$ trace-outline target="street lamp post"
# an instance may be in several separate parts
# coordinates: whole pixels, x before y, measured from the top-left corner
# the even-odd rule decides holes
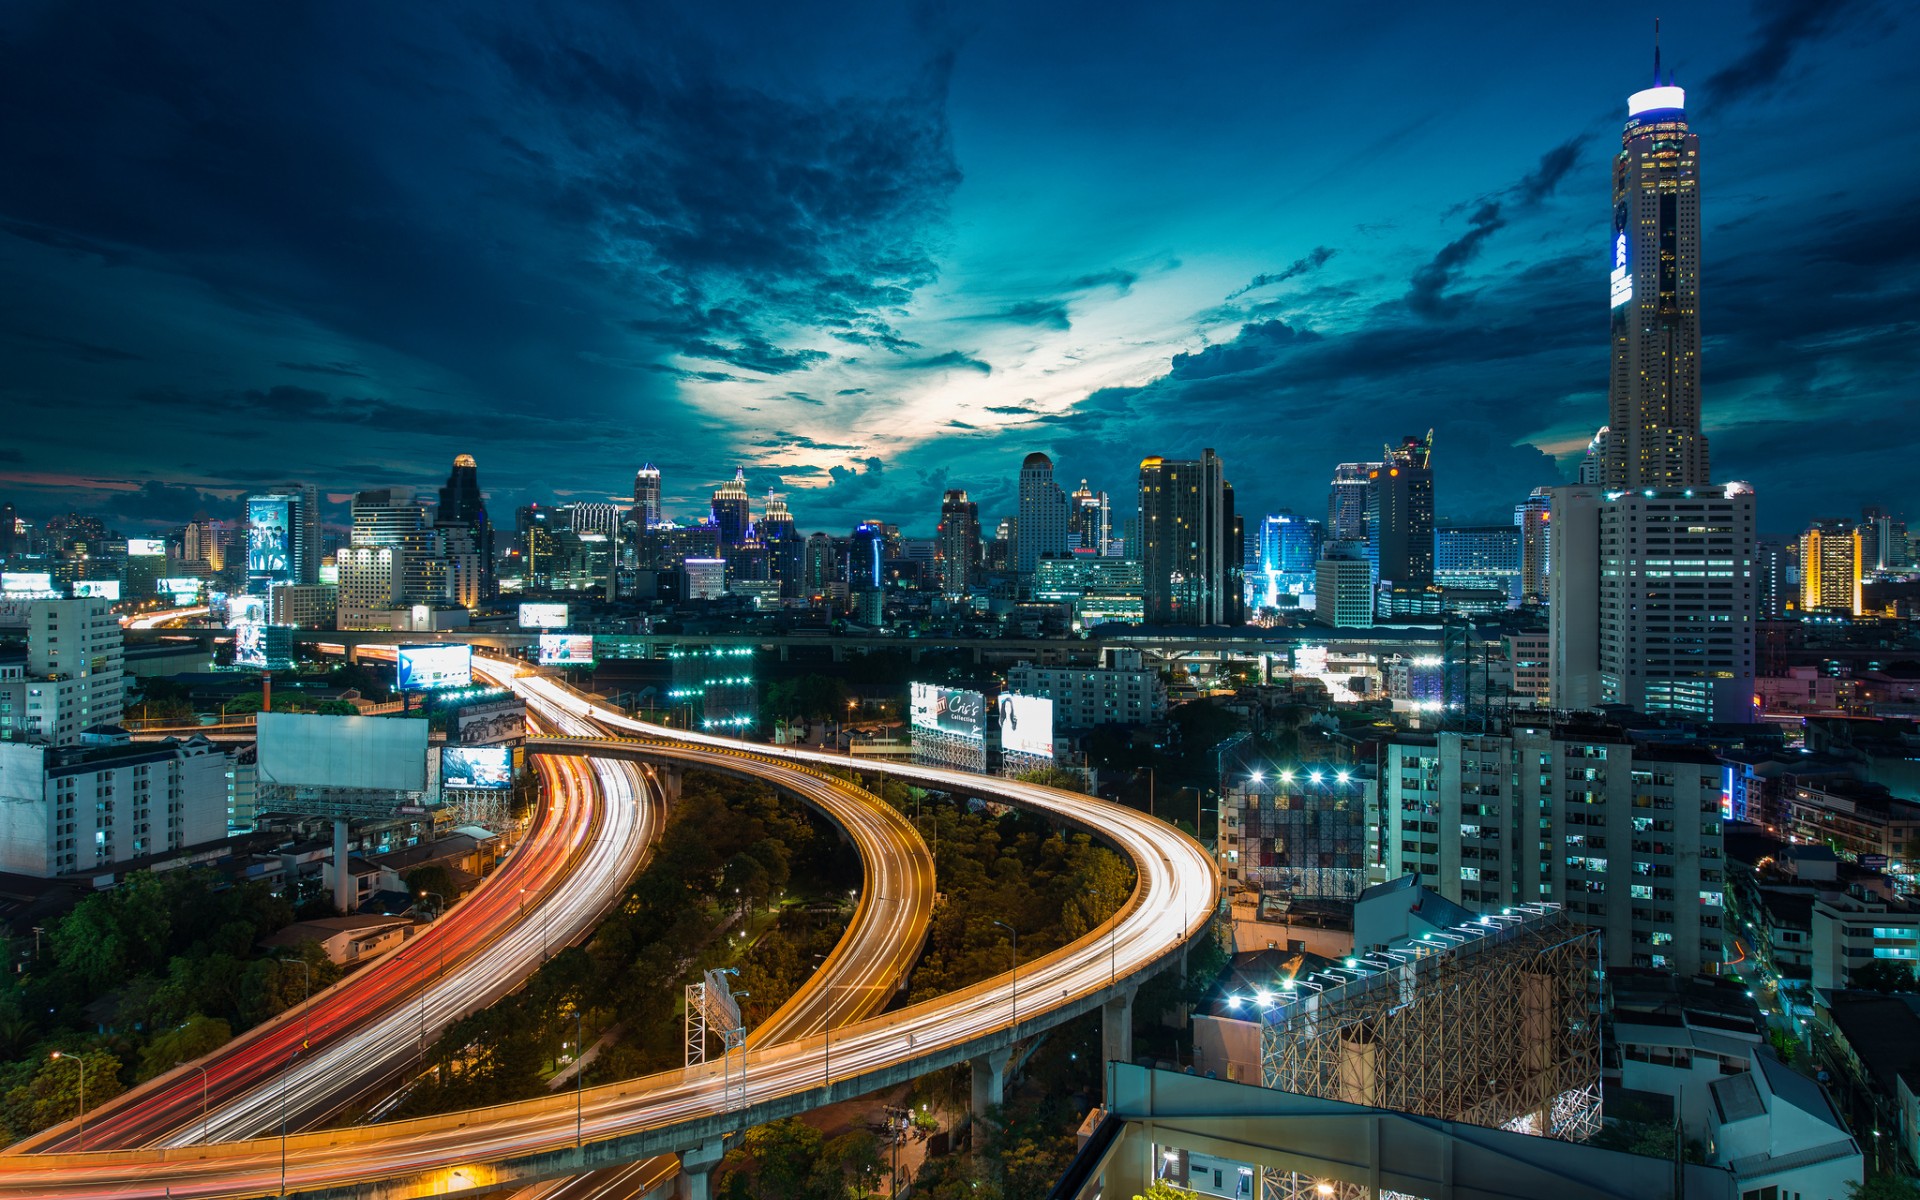
[[[574,1068],[576,1077],[576,1148],[583,1147],[583,1118],[584,1054],[582,1015],[581,1009],[575,1004],[576,1031]]]
[[[78,1146],[81,1151],[85,1151],[85,1066],[83,1058],[56,1050],[51,1053],[51,1060],[66,1060],[74,1062],[79,1070]]]
[[[446,906],[445,896],[437,892],[428,890],[422,890],[419,894],[419,898],[424,899],[432,897],[439,901],[439,906],[436,911],[435,919],[444,914]]]
[[[1017,931],[1010,924],[994,919],[992,923],[1008,930],[1011,936],[1012,968],[1010,983],[1010,1004],[1012,1020],[1010,1034],[1017,1035],[1017,972],[1018,966]]]
[[[208,1068],[200,1064],[191,1064],[177,1063],[176,1066],[185,1066],[190,1065],[202,1074],[202,1144],[210,1142],[209,1130],[208,1085]]]
[[[302,1042],[303,1048],[310,1043],[311,963],[303,958],[291,958],[279,957],[276,961],[302,966],[303,972],[303,1035]]]

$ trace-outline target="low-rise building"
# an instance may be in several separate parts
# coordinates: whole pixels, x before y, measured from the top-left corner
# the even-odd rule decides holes
[[[1052,699],[1054,727],[1058,731],[1086,731],[1102,725],[1150,725],[1166,719],[1168,694],[1157,670],[1144,666],[1137,651],[1119,651],[1109,657],[1108,665],[1097,669],[1063,666],[1039,666],[1025,661],[1007,670],[1008,691]]]
[[[1865,1175],[1862,1151],[1820,1085],[1782,1064],[1767,1048],[1754,1048],[1750,1053],[1750,1069],[1712,1083],[1706,1135],[1710,1162],[1731,1171],[1738,1193],[1744,1198],[1797,1196],[1807,1200],[1844,1200]]]
[[[261,945],[270,949],[293,949],[310,942],[318,944],[332,962],[344,966],[351,966],[396,949],[412,936],[416,927],[412,919],[379,915],[346,915],[301,921],[285,927],[261,941]]]
[[[1823,892],[1811,905],[1811,986],[1824,992],[1852,987],[1854,972],[1871,963],[1892,963],[1910,974],[1920,967],[1920,908],[1905,899],[1888,899],[1857,888],[1844,892]]]

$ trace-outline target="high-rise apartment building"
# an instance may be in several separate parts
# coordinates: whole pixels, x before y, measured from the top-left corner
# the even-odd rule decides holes
[[[1384,460],[1368,473],[1366,540],[1367,554],[1376,586],[1408,590],[1424,589],[1432,584],[1434,564],[1434,488],[1431,467],[1432,431],[1423,439],[1407,436],[1399,446],[1387,446]]]
[[[42,878],[107,871],[132,859],[214,841],[227,836],[227,776],[234,759],[201,736],[180,741],[93,746],[0,745],[0,804],[9,818],[0,828],[0,870]]]
[[[1329,543],[1323,556],[1316,565],[1315,622],[1335,627],[1370,627],[1374,622],[1374,595],[1371,583],[1371,568],[1358,544],[1349,542]]]
[[[1040,557],[1064,554],[1069,550],[1069,505],[1067,497],[1055,482],[1052,462],[1045,453],[1034,452],[1025,457],[1019,474],[1017,524],[1013,531],[1013,567],[1023,585],[1030,583]]]
[[[744,478],[744,468],[737,468],[735,477],[721,485],[713,494],[711,502],[711,518],[716,527],[723,556],[726,550],[743,543],[751,520],[751,504]]]
[[[1756,545],[1755,566],[1756,588],[1756,612],[1759,620],[1779,620],[1784,618],[1791,607],[1798,607],[1798,598],[1790,581],[1794,560],[1788,546],[1776,541],[1761,541]]]
[[[1633,94],[1613,174],[1610,406],[1602,484],[1610,489],[1683,488],[1707,484],[1710,478],[1707,440],[1701,431],[1700,312],[1701,265],[1699,144],[1687,123],[1683,88],[1659,85]]]
[[[1521,547],[1521,597],[1523,605],[1539,605],[1547,600],[1547,584],[1550,556],[1552,488],[1542,487],[1533,490],[1525,501],[1515,506],[1514,523],[1519,530]]]
[[[123,716],[126,687],[123,664],[123,631],[107,600],[91,598],[34,600],[28,606],[27,653],[24,677],[9,683],[19,702],[11,724],[15,737],[58,745],[74,744],[90,726],[119,723]]]
[[[1093,492],[1084,478],[1070,498],[1069,511],[1069,549],[1103,555],[1110,553],[1112,541],[1111,509],[1107,492]]]
[[[1522,529],[1515,526],[1454,526],[1438,528],[1434,534],[1434,581],[1443,588],[1499,592],[1507,598],[1509,604],[1517,606],[1520,601],[1522,566]]]
[[[1139,501],[1144,617],[1148,624],[1235,625],[1244,622],[1244,520],[1235,513],[1233,486],[1225,479],[1223,461],[1208,447],[1199,460],[1143,459],[1140,468]]]
[[[1755,497],[1750,484],[1709,482],[1707,444],[1700,430],[1698,145],[1686,123],[1682,89],[1659,85],[1633,95],[1614,179],[1611,408],[1602,484],[1553,488],[1549,566],[1553,705],[1562,709],[1608,704],[1717,722],[1746,722],[1752,713],[1755,617]]]
[[[1607,447],[1610,439],[1609,427],[1602,425],[1592,438],[1578,468],[1578,482],[1587,485],[1598,485],[1603,482],[1606,468]]]
[[[631,518],[640,530],[644,531],[662,523],[661,492],[661,477],[659,469],[649,461],[636,472],[633,490],[633,503]]]
[[[1603,930],[1609,966],[1666,968],[1686,976],[1714,968],[1722,959],[1725,883],[1721,823],[1722,764],[1705,750],[1683,745],[1635,744],[1620,730],[1601,726],[1521,727],[1504,736],[1453,733],[1396,735],[1383,750],[1380,792],[1381,859],[1390,878],[1409,873],[1445,898],[1484,913],[1522,902],[1562,903],[1575,920]]]
[[[1336,465],[1330,488],[1325,533],[1327,542],[1349,542],[1364,543],[1367,539],[1366,523],[1372,472],[1383,464],[1375,462],[1350,462]]]
[[[944,594],[955,597],[967,595],[980,569],[981,543],[977,504],[962,489],[949,489],[944,493],[935,543],[935,561]]]
[[[1850,614],[1855,612],[1858,572],[1855,532],[1848,522],[1833,517],[1814,520],[1800,537],[1801,578],[1799,604],[1801,611],[1807,613]]]

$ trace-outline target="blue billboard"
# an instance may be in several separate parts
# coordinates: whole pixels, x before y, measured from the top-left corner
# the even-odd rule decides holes
[[[250,581],[291,582],[296,579],[292,555],[292,500],[287,497],[254,497],[247,500],[247,574]]]
[[[472,682],[471,647],[463,642],[454,644],[403,646],[397,648],[396,669],[397,688],[404,692],[470,687]]]

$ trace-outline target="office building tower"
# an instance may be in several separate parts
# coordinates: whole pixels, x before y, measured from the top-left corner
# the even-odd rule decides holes
[[[515,534],[512,553],[523,588],[537,589],[547,587],[552,568],[554,523],[554,510],[536,504],[523,505],[516,513]]]
[[[1382,465],[1376,462],[1351,462],[1338,464],[1333,475],[1328,500],[1328,513],[1325,525],[1325,537],[1328,542],[1351,542],[1364,543],[1367,539],[1366,523],[1372,473]]]
[[[1317,623],[1340,628],[1366,628],[1374,623],[1374,596],[1371,579],[1371,567],[1360,544],[1349,542],[1329,542],[1316,566],[1315,605],[1314,619]]]
[[[246,575],[250,589],[263,594],[272,583],[316,583],[320,558],[318,500],[317,488],[303,485],[290,485],[246,497]]]
[[[1815,519],[1801,536],[1799,557],[1801,568],[1799,606],[1802,612],[1810,614],[1854,614],[1858,579],[1855,530],[1845,521],[1833,518]]]
[[[1248,539],[1255,564],[1253,582],[1254,601],[1258,607],[1279,607],[1279,596],[1300,596],[1313,592],[1316,580],[1316,565],[1320,555],[1322,527],[1320,523],[1285,510],[1263,518],[1257,539]]]
[[[1776,541],[1757,541],[1755,555],[1756,613],[1759,620],[1780,620],[1798,606],[1798,597],[1791,580],[1793,569],[1793,556],[1787,545]]]
[[[1524,605],[1544,604],[1547,598],[1547,583],[1550,561],[1552,488],[1540,487],[1533,490],[1525,501],[1515,506],[1513,523],[1519,531],[1521,562],[1521,598]]]
[[[1066,496],[1054,481],[1053,466],[1047,455],[1036,452],[1026,456],[1019,474],[1017,524],[1012,533],[1013,566],[1023,585],[1030,581],[1040,557],[1064,554],[1069,550],[1069,504]]]
[[[751,518],[751,504],[744,480],[744,468],[737,468],[735,477],[725,483],[713,493],[711,504],[711,518],[718,532],[718,537],[723,554],[726,549],[740,545],[744,541]]]
[[[1751,719],[1754,673],[1756,516],[1754,490],[1746,483],[1710,484],[1699,402],[1699,204],[1696,137],[1687,130],[1682,89],[1657,85],[1631,96],[1622,152],[1615,163],[1611,405],[1602,487],[1571,485],[1553,489],[1549,578],[1553,706],[1564,710],[1610,704],[1701,720],[1743,722]]]
[[[1505,736],[1452,733],[1395,735],[1383,749],[1381,780],[1381,858],[1389,877],[1411,874],[1446,899],[1485,914],[1515,904],[1544,901],[1562,904],[1576,921],[1603,930],[1609,967],[1665,968],[1685,975],[1714,970],[1723,958],[1725,883],[1721,823],[1723,766],[1710,752],[1688,744],[1636,743],[1618,728],[1596,725],[1518,727]]]
[[[1902,572],[1912,568],[1911,543],[1906,523],[1880,510],[1869,508],[1863,518],[1863,524],[1871,529],[1875,555],[1871,561],[1863,564],[1867,571]]]
[[[1037,566],[1031,596],[1038,601],[1071,604],[1075,631],[1088,630],[1102,624],[1139,624],[1143,621],[1142,573],[1139,559],[1074,555],[1041,559]]]
[[[1500,593],[1511,607],[1520,603],[1522,567],[1522,529],[1516,525],[1475,527],[1443,527],[1435,531],[1435,555],[1434,580],[1441,588]]]
[[[1602,425],[1595,434],[1579,464],[1577,482],[1586,485],[1598,485],[1602,483],[1606,467],[1607,447],[1610,435],[1609,427]]]
[[[1085,479],[1070,498],[1069,513],[1069,550],[1103,555],[1110,553],[1112,541],[1111,507],[1107,493],[1091,491]]]
[[[1432,585],[1434,561],[1434,494],[1431,461],[1433,435],[1430,431],[1424,440],[1409,436],[1398,446],[1387,446],[1384,461],[1369,472],[1366,536],[1367,552],[1376,587],[1416,591]]]
[[[763,513],[756,525],[758,539],[765,551],[767,566],[767,578],[779,585],[779,594],[786,598],[798,597],[804,593],[804,539],[797,533],[797,527],[784,496],[769,489],[764,500]]]
[[[1225,479],[1223,461],[1208,447],[1199,460],[1143,459],[1140,468],[1139,502],[1144,610],[1147,624],[1236,625],[1244,622],[1244,520],[1235,513],[1232,485]]]
[[[631,518],[640,530],[644,531],[662,523],[661,492],[661,477],[659,469],[649,461],[636,472],[633,490],[633,502]]]
[[[1700,487],[1710,481],[1708,445],[1701,431],[1700,326],[1701,247],[1698,137],[1687,127],[1684,90],[1656,84],[1633,95],[1613,173],[1611,312],[1612,355],[1603,485],[1611,489]]]
[[[455,459],[447,483],[441,488],[435,524],[449,545],[449,553],[458,557],[451,571],[457,582],[454,599],[465,607],[473,608],[497,594],[494,531],[485,507],[484,497],[478,485],[476,460],[469,454],[459,454]]]
[[[20,533],[20,520],[14,505],[10,502],[0,506],[0,560],[15,552]]]
[[[944,494],[936,537],[935,560],[944,594],[955,597],[967,595],[980,568],[981,544],[978,507],[962,489],[949,489]]]
[[[857,591],[878,590],[881,586],[886,551],[885,534],[880,521],[866,521],[859,524],[852,533],[849,563],[846,577],[850,587]]]
[[[836,583],[844,583],[834,538],[823,532],[817,532],[807,537],[804,546],[804,569],[803,576],[804,594],[811,596],[826,596]]]

